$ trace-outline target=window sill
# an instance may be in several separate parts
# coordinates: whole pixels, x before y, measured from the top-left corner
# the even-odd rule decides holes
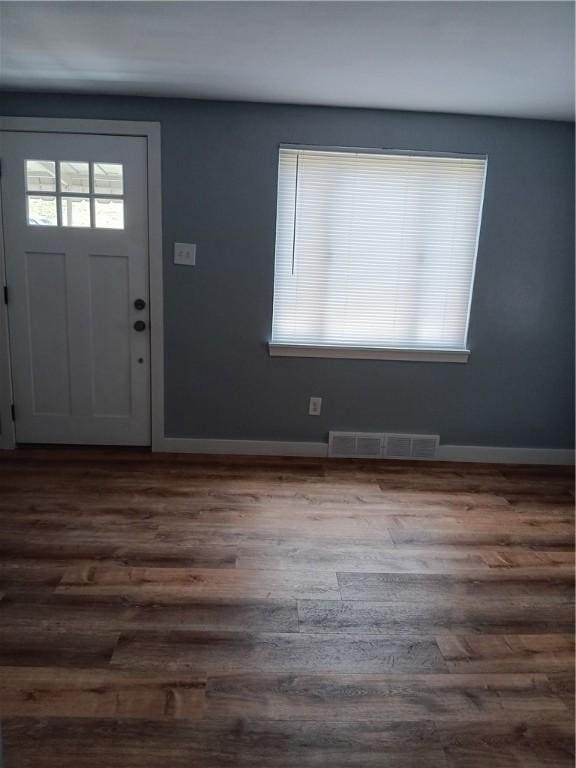
[[[386,360],[428,362],[467,363],[470,354],[469,350],[422,349],[394,348],[347,347],[282,344],[269,342],[269,356],[351,359]]]

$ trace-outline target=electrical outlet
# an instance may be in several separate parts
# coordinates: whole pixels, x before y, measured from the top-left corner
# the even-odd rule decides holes
[[[195,266],[196,262],[196,244],[184,243],[174,243],[174,264],[189,266]]]
[[[309,415],[314,416],[318,416],[321,414],[322,402],[322,397],[310,397],[309,406]]]

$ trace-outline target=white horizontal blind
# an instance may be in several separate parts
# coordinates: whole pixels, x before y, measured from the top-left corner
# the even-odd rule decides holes
[[[280,148],[279,167],[275,277],[272,343],[320,346],[426,349],[465,349],[486,165],[486,159]]]

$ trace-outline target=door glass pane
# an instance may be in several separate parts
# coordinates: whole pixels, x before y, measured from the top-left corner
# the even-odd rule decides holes
[[[94,185],[94,194],[117,195],[123,195],[123,168],[122,164],[101,163],[93,163]]]
[[[30,192],[56,192],[55,165],[55,161],[26,160],[26,189]]]
[[[81,193],[85,194],[89,193],[89,164],[85,162],[60,162],[60,192]]]
[[[90,202],[88,198],[72,197],[67,197],[63,196],[61,199],[61,207],[62,225],[70,227],[90,227],[91,223],[90,208]]]
[[[56,197],[27,195],[27,221],[29,225],[38,226],[58,226],[57,215]]]
[[[94,198],[95,210],[95,226],[98,228],[124,229],[124,202],[120,199],[108,199]]]

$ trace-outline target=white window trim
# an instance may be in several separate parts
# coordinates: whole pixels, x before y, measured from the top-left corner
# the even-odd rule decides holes
[[[418,157],[468,159],[487,160],[487,154],[485,153],[450,152],[446,151],[403,149],[380,147],[365,147],[330,145],[298,144],[292,143],[279,143],[278,149],[284,149],[319,152],[328,152],[360,154],[376,154]]]
[[[309,345],[268,342],[269,357],[291,357],[310,358],[384,360],[422,362],[468,363],[471,352],[468,348],[451,350],[428,348],[383,348]],[[447,152],[419,150],[403,150],[383,148],[347,147],[332,145],[316,145],[285,143],[279,143],[279,150],[284,149],[340,152],[420,156],[425,157],[463,157],[488,161],[487,155],[480,153]],[[475,283],[479,241],[485,196],[487,169],[486,164],[482,193],[478,228],[476,234],[475,252],[472,271],[472,287]],[[472,288],[469,298],[465,338],[468,339],[473,293]]]
[[[165,434],[164,415],[164,335],[162,244],[161,150],[161,125],[157,122],[23,117],[0,117],[0,137],[2,131],[77,133],[144,137],[147,141],[148,205],[149,275],[150,285],[151,411],[151,451],[164,451]],[[0,449],[14,449],[16,444],[14,424],[11,417],[12,391],[7,313],[3,300],[0,309],[0,415],[2,426],[0,437]],[[2,249],[2,224],[0,219],[0,288],[4,283],[4,255]]]
[[[395,348],[347,347],[341,346],[321,346],[271,343],[268,344],[270,357],[285,357],[349,359],[384,360],[423,362],[467,363],[470,355],[470,350],[421,349]]]

